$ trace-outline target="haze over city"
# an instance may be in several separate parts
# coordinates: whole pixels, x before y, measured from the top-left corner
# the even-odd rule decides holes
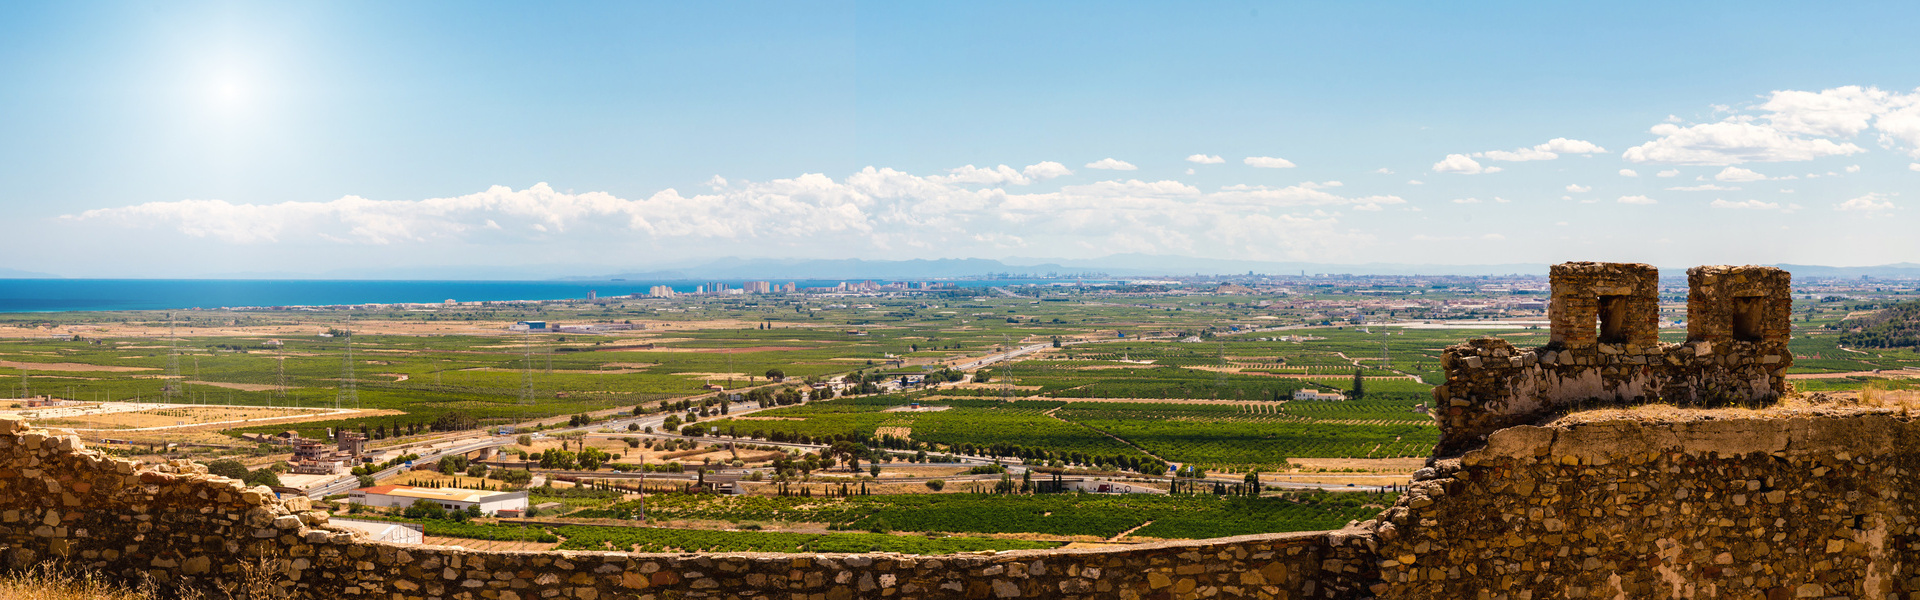
[[[396,268],[445,269],[462,277],[582,276],[669,268],[720,258],[995,259],[1018,265],[1121,255],[1311,263],[1543,264],[1581,257],[1685,265],[1725,262],[1867,265],[1920,261],[1910,189],[1920,180],[1920,76],[1910,3],[1811,9],[1723,5],[1502,6],[1045,3],[1041,4],[737,3],[718,5],[584,5],[565,10],[495,4],[254,4],[213,2],[162,11],[136,4],[9,6],[0,20],[0,173],[9,183],[0,200],[14,243],[0,269],[74,277],[293,276]]]

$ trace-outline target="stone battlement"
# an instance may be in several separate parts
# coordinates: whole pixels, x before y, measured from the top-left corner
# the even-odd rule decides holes
[[[1785,371],[1793,362],[1787,344],[1790,337],[1790,274],[1780,269],[1752,266],[1706,266],[1690,269],[1686,343],[1661,343],[1658,338],[1658,270],[1646,264],[1576,262],[1556,265],[1551,268],[1550,343],[1539,348],[1519,349],[1498,338],[1481,338],[1447,348],[1441,360],[1447,381],[1434,389],[1433,413],[1442,430],[1437,456],[1454,455],[1480,445],[1492,431],[1537,420],[1570,408],[1667,402],[1683,406],[1764,405],[1788,393]]]

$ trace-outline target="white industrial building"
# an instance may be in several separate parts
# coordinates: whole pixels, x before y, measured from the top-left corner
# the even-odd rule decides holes
[[[421,500],[433,501],[449,511],[464,511],[476,505],[483,514],[492,515],[502,510],[515,510],[524,511],[528,506],[528,491],[507,492],[472,490],[453,488],[430,488],[396,485],[389,485],[356,489],[349,492],[348,502],[365,506],[406,508]]]
[[[409,544],[424,544],[424,535],[422,527],[416,524],[357,520],[353,519],[333,518],[328,521],[329,525],[358,530],[366,533],[368,541],[379,541]]]

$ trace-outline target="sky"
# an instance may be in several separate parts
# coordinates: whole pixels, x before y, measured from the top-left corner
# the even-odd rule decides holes
[[[1640,3],[780,2],[526,4],[425,2],[0,3],[0,218],[10,225],[0,268],[81,277],[295,276],[406,267],[540,270],[557,276],[640,270],[720,258],[991,258],[1012,262],[1135,254],[1266,261],[1459,265],[1604,260],[1683,266],[1720,263],[1866,265],[1920,260],[1920,45],[1920,4],[1896,2],[1809,6],[1767,2]]]

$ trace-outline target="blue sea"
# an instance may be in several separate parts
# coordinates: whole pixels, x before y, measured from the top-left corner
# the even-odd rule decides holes
[[[374,280],[171,280],[147,279],[0,279],[0,312],[27,312],[210,309],[225,307],[316,306],[353,304],[436,303],[450,299],[461,301],[553,300],[586,298],[591,290],[603,298],[633,294],[646,294],[653,285],[667,285],[680,292],[690,292],[706,281],[405,281]],[[1059,282],[1055,280],[957,280],[944,283],[958,287],[978,287]],[[796,280],[798,287],[830,287],[849,280]],[[741,287],[741,280],[720,280],[733,288]]]

